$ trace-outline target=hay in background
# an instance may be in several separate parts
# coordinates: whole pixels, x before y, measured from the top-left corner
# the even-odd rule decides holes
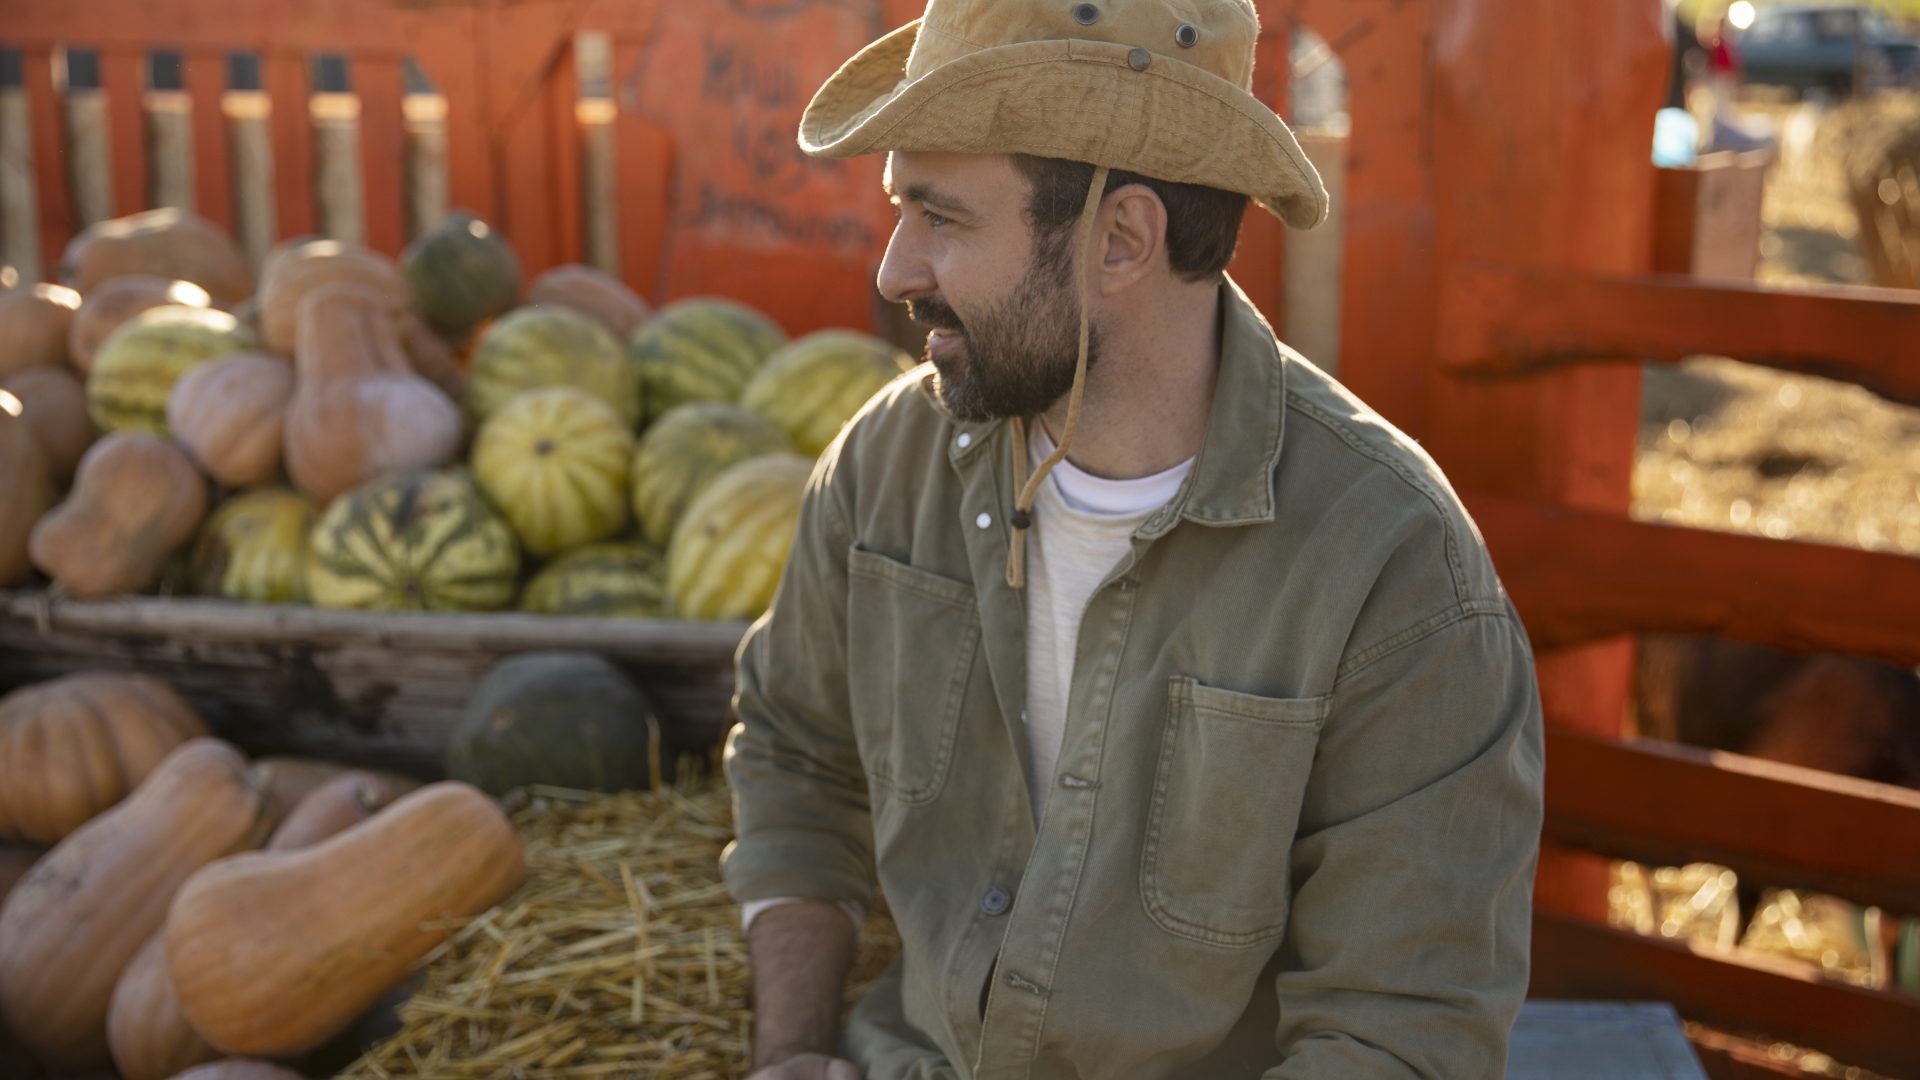
[[[720,880],[717,859],[733,832],[727,791],[718,783],[661,792],[599,797],[543,790],[512,814],[527,853],[528,881],[502,905],[467,921],[424,961],[427,982],[399,1011],[404,1027],[339,1075],[352,1080],[482,1077],[649,1077],[661,1080],[734,1080],[747,1074],[750,1025],[747,956],[735,906]],[[890,962],[899,943],[884,913],[875,913],[863,931],[848,997],[854,1001]]]

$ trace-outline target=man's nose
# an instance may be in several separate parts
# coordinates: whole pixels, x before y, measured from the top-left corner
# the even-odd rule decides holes
[[[931,295],[935,290],[930,268],[907,236],[907,231],[903,223],[896,224],[877,274],[876,285],[879,292],[888,302],[901,303],[925,295]]]

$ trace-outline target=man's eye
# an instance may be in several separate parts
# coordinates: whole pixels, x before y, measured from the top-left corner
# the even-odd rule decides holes
[[[922,214],[930,228],[938,228],[952,223],[952,220],[931,211],[922,210]]]

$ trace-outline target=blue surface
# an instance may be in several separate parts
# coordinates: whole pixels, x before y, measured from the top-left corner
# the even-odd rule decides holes
[[[1511,1037],[1507,1080],[1707,1080],[1707,1076],[1687,1041],[1678,1016],[1669,1004],[1529,1000],[1525,1002]]]

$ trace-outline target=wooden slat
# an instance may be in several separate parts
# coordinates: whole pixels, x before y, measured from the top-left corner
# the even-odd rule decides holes
[[[191,116],[196,212],[224,230],[233,231],[235,217],[232,184],[229,123],[224,111],[224,98],[227,88],[226,56],[220,53],[194,52],[183,56],[184,83],[191,100]]]
[[[1548,727],[1545,837],[1554,842],[1613,856],[1667,866],[1702,860],[1728,866],[1753,884],[1814,889],[1898,911],[1920,911],[1920,791],[1727,753],[1650,740],[1619,741]]]
[[[148,209],[150,201],[147,123],[144,99],[146,84],[146,53],[140,50],[114,49],[103,51],[100,57],[102,84],[105,93],[111,143],[110,156],[115,214],[122,216]]]
[[[264,57],[263,86],[270,99],[273,166],[274,174],[275,236],[282,239],[313,233],[316,225],[310,85],[307,56],[299,52],[276,51]]]
[[[1643,936],[1537,909],[1533,918],[1532,997],[1670,1001],[1685,1018],[1738,1030],[1760,1030],[1828,1054],[1846,1063],[1898,1076],[1920,1075],[1920,1041],[1912,1036],[1920,1027],[1920,997],[1870,990],[1809,974],[1802,965],[1753,956],[1721,957],[1698,952],[1679,942]]]
[[[674,142],[665,127],[644,117],[634,87],[627,82],[639,71],[643,47],[636,40],[616,39],[613,52],[614,100],[618,110],[615,121],[615,154],[619,197],[615,208],[620,234],[621,278],[642,296],[657,303],[663,299],[659,294],[666,257],[670,254],[666,246],[674,164]]]
[[[24,49],[21,55],[24,84],[28,99],[34,162],[35,187],[38,195],[42,274],[49,279],[55,279],[63,250],[78,228],[67,166],[66,133],[55,83],[51,49]]]
[[[400,61],[390,58],[354,58],[352,69],[352,86],[359,99],[362,177],[362,198],[367,246],[390,255],[397,255],[406,242],[405,209],[405,171],[406,141],[402,111],[404,76]]]
[[[468,210],[490,223],[499,221],[500,198],[490,152],[492,133],[488,127],[490,85],[483,72],[490,43],[486,21],[474,12],[436,8],[419,14],[412,46],[416,58],[445,99],[446,164],[449,206]],[[436,223],[420,222],[422,228]]]
[[[543,92],[548,136],[548,181],[552,190],[548,228],[554,242],[550,263],[525,267],[529,277],[553,265],[585,261],[584,226],[584,190],[582,186],[582,137],[578,112],[580,98],[576,49],[569,38],[548,74]]]
[[[461,10],[486,5],[493,0],[434,0],[430,3],[397,3],[392,0],[313,0],[298,2],[246,0],[207,0],[154,2],[150,0],[60,0],[48,3],[11,0],[1,8],[6,20],[0,26],[9,41],[32,47],[80,40],[103,49],[172,47],[188,50],[247,50],[266,44],[312,52],[355,53],[374,48],[396,57],[407,50],[400,29],[410,9]]]
[[[1838,651],[1913,666],[1920,658],[1920,560],[1892,554],[1660,525],[1558,506],[1469,492],[1463,495],[1537,649],[1557,648],[1635,631],[1713,634],[1795,651]]]
[[[1567,364],[1634,357],[1673,363],[1698,354],[1724,355],[1758,364],[1857,383],[1894,401],[1920,405],[1920,294],[1902,290],[1835,288],[1786,291],[1734,284],[1705,285],[1683,277],[1655,276],[1632,278],[1570,272],[1470,266],[1444,274],[1438,349],[1443,364],[1456,374],[1511,376]]]

